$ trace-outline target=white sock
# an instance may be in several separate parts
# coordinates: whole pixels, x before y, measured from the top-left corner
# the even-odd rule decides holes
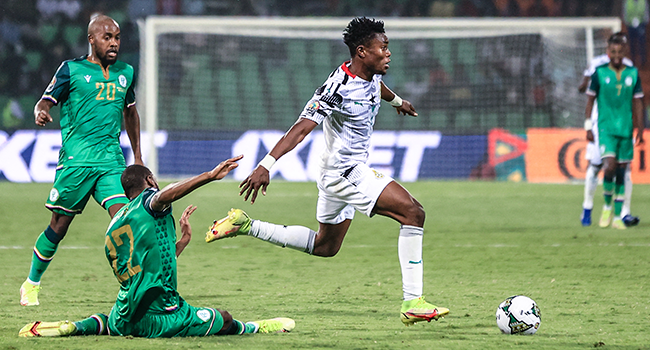
[[[621,211],[621,218],[631,214],[631,203],[632,189],[631,166],[632,165],[628,164],[625,174],[625,187],[624,200],[623,205]]]
[[[593,201],[594,197],[598,184],[598,174],[600,170],[600,167],[595,166],[590,163],[586,172],[585,181],[584,197],[583,206],[584,209],[593,209]]]
[[[423,238],[423,228],[413,226],[401,225],[398,243],[398,255],[401,268],[403,285],[403,296],[404,300],[410,300],[418,298],[422,296],[423,284],[422,240]]]
[[[303,226],[287,226],[274,224],[253,219],[249,233],[249,235],[260,239],[284,247],[288,247],[311,254],[313,253],[314,243],[317,232]]]
[[[35,282],[31,280],[28,278],[25,280],[30,284],[34,286],[39,286],[41,282],[39,281],[40,282]]]

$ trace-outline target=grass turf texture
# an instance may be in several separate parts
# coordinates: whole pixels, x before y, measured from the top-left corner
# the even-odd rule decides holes
[[[298,326],[289,334],[197,338],[147,339],[112,337],[82,337],[27,339],[17,337],[18,330],[29,321],[79,320],[95,312],[109,312],[119,287],[104,256],[104,233],[109,220],[108,215],[91,201],[82,215],[77,217],[44,277],[39,307],[20,307],[17,291],[27,275],[35,238],[48,225],[50,213],[42,206],[51,187],[46,184],[14,184],[1,181],[0,260],[3,275],[0,287],[0,349],[83,349],[94,348],[111,349],[193,349],[197,348],[262,349],[334,348],[339,349],[584,349],[597,347],[605,349],[650,349],[650,312],[648,308],[650,229],[650,186],[635,185],[633,212],[642,218],[640,226],[623,231],[597,228],[602,198],[597,196],[593,227],[584,228],[579,225],[583,186],[471,182],[424,182],[404,184],[427,209],[424,242],[424,292],[430,302],[450,308],[451,314],[441,321],[406,328],[400,323],[401,279],[397,256],[398,224],[384,217],[368,218],[357,213],[342,248],[335,258],[319,258],[271,245],[251,237],[240,237],[205,244],[202,237],[212,220],[222,218],[230,207],[241,207],[254,218],[285,224],[298,224],[316,228],[315,214],[316,190],[314,183],[288,183],[276,181],[254,206],[241,202],[235,182],[212,183],[174,204],[176,220],[188,204],[199,205],[191,220],[194,232],[192,242],[178,260],[180,294],[192,305],[225,308],[236,318],[243,321],[280,316],[294,317]],[[502,335],[495,324],[495,309],[506,297],[520,293],[535,299],[542,311],[542,325],[535,336]]]

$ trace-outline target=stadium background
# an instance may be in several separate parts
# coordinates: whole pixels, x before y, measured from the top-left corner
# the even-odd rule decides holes
[[[378,118],[370,164],[400,180],[481,178],[516,181],[551,182],[581,180],[586,163],[581,158],[585,143],[580,128],[585,99],[575,89],[587,64],[584,45],[551,44],[535,33],[469,38],[400,39],[391,41],[392,63],[386,82],[401,96],[412,101],[421,115],[417,118],[399,117],[385,104]],[[50,0],[26,1],[7,0],[0,5],[0,113],[0,179],[18,182],[50,182],[53,178],[59,134],[56,121],[44,129],[35,128],[31,110],[61,61],[87,52],[85,29],[91,13],[104,12],[119,21],[123,32],[120,59],[140,68],[140,46],[138,21],[152,15],[288,17],[292,16],[329,17],[375,16],[384,20],[390,38],[390,18],[487,17],[511,18],[544,17],[621,17],[622,1],[451,0],[447,1],[275,1],[149,0],[115,1]],[[201,35],[168,34],[160,38],[158,118],[158,173],[163,177],[174,178],[203,171],[222,159],[236,153],[252,154],[234,177],[241,179],[296,118],[306,101],[332,70],[348,58],[347,49],[339,39],[294,40]],[[294,181],[312,180],[318,137],[316,133],[291,159],[280,163],[274,170],[276,177]],[[645,173],[645,150],[640,147],[634,168],[636,183],[650,182]],[[607,31],[596,32],[596,54],[602,53]],[[643,83],[648,84],[649,66],[641,67]],[[123,137],[126,154],[129,142]]]

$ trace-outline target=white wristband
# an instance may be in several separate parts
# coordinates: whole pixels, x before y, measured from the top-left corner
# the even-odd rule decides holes
[[[389,104],[395,107],[399,107],[402,105],[403,101],[397,94],[395,94],[394,99],[390,101],[389,100]]]
[[[267,154],[259,163],[258,165],[263,167],[269,171],[276,161],[276,159],[272,156],[269,154]]]
[[[584,129],[588,131],[592,129],[593,127],[593,123],[591,119],[585,119],[584,125]]]

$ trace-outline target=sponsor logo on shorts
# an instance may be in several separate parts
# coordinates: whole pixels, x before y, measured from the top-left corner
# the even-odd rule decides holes
[[[628,76],[625,80],[626,87],[627,86],[632,86],[632,85],[633,80],[632,77]]]
[[[119,84],[123,87],[126,87],[127,83],[127,80],[125,76],[124,75],[120,75],[118,78],[118,80]]]
[[[55,201],[59,198],[59,193],[57,189],[56,188],[52,188],[50,192],[49,197],[50,201],[54,202]]]
[[[384,177],[384,174],[383,174],[379,172],[374,169],[372,169],[373,173],[374,171],[375,177],[380,179]]]
[[[56,83],[57,79],[54,76],[50,83],[47,87],[45,91],[48,93],[52,92]]]
[[[198,317],[205,322],[206,322],[211,319],[211,314],[209,310],[205,309],[202,309],[197,311],[197,317]]]

